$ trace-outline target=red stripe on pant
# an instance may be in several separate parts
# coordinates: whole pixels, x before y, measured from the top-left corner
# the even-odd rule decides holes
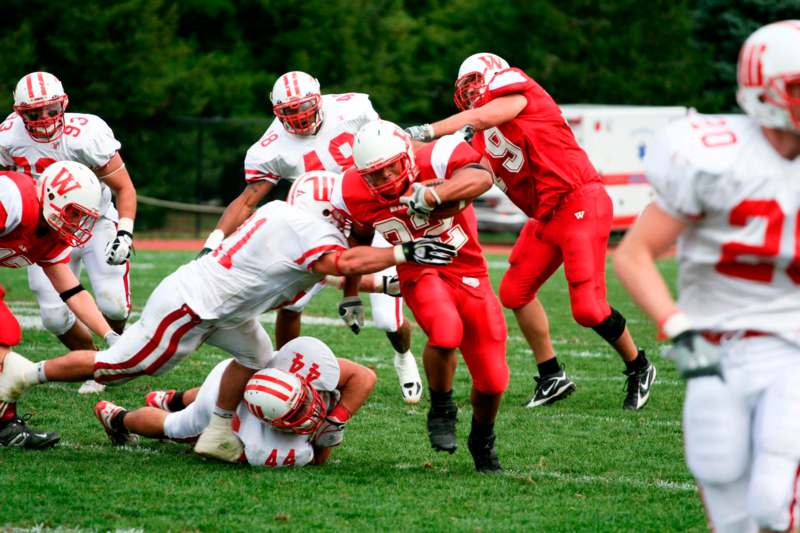
[[[171,325],[185,316],[189,316],[193,319],[183,325],[174,332],[166,350],[156,361],[143,371],[110,375],[96,375],[95,379],[99,382],[106,382],[133,377],[147,373],[152,373],[163,365],[173,355],[182,336],[202,320],[186,305],[182,305],[181,308],[168,314],[159,324],[154,335],[147,344],[129,359],[120,363],[112,363],[96,362],[94,366],[95,375],[100,369],[121,370],[130,369],[143,361],[159,346],[166,331]]]
[[[800,480],[800,467],[799,465],[795,475],[793,497],[791,501],[789,510],[790,516],[790,524],[788,530],[793,531],[795,527],[796,522],[795,509],[797,505],[798,499],[798,480]]]

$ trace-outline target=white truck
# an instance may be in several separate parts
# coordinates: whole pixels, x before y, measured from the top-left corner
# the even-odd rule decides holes
[[[652,187],[647,183],[644,174],[643,159],[649,143],[657,131],[671,121],[686,115],[689,111],[686,107],[602,105],[561,105],[563,114],[574,133],[578,142],[587,153],[591,161],[600,174],[613,202],[614,212],[612,231],[623,231],[628,228],[653,197]],[[494,187],[475,202],[479,228],[486,231],[519,231],[527,219],[522,211],[512,204],[498,188]]]

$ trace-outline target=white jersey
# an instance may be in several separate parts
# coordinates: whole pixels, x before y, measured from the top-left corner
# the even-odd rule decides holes
[[[348,244],[341,232],[332,225],[300,209],[281,201],[273,201],[261,207],[214,251],[179,268],[174,274],[181,295],[192,310],[203,320],[215,320],[220,327],[235,325],[269,310],[289,305],[300,299],[307,291],[325,276],[312,271],[313,263],[325,254],[345,250]]]
[[[686,221],[687,227],[678,241],[679,273],[679,306],[690,318],[695,328],[720,331],[755,330],[769,332],[800,341],[800,231],[797,223],[800,206],[800,158],[790,161],[783,158],[768,143],[759,125],[745,116],[714,116],[692,115],[668,126],[650,148],[646,160],[647,178],[656,190],[658,205],[674,216]]]
[[[302,136],[288,133],[276,117],[261,138],[247,150],[244,167],[246,182],[267,181],[275,184],[280,179],[293,180],[305,172],[313,170],[323,170],[340,173],[353,165],[353,142],[356,133],[363,124],[379,119],[378,115],[373,109],[368,95],[359,93],[348,93],[340,95],[330,94],[322,96],[322,109],[325,116],[319,131],[314,135]]]
[[[38,142],[29,135],[20,116],[13,112],[0,126],[0,166],[30,175],[37,179],[51,163],[65,160],[79,162],[94,170],[107,164],[119,149],[121,145],[106,122],[98,116],[80,113],[64,113],[64,133],[52,142]],[[116,222],[118,217],[116,210],[113,206],[111,190],[101,180],[102,196],[100,211],[103,216]]]

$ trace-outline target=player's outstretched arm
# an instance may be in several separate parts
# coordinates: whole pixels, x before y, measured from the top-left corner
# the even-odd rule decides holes
[[[93,297],[82,286],[79,281],[66,263],[60,263],[43,267],[45,273],[53,286],[73,313],[92,331],[105,339],[108,344],[112,343],[119,337],[111,328],[97,307]]]
[[[347,276],[374,273],[394,265],[410,262],[429,265],[440,266],[449,264],[457,254],[456,249],[451,245],[432,238],[422,238],[396,245],[390,248],[381,248],[366,246],[358,246],[343,251],[326,254],[316,261],[312,267],[314,272],[326,275],[343,275]]]
[[[429,141],[445,135],[454,133],[466,125],[471,125],[477,130],[482,130],[503,124],[515,118],[527,105],[527,98],[521,94],[512,94],[497,98],[480,107],[463,111],[429,125],[413,126],[407,130],[414,140],[421,141]]]
[[[208,236],[198,257],[206,254],[213,250],[254,212],[260,201],[273,189],[274,183],[267,181],[258,181],[248,183],[242,193],[227,206],[216,226],[215,230]]]
[[[656,323],[660,324],[677,311],[677,306],[664,280],[656,267],[655,259],[670,248],[684,229],[684,223],[666,212],[655,203],[651,203],[643,212],[637,221],[627,232],[614,254],[613,263],[616,274],[633,299]]]
[[[123,264],[129,259],[132,248],[134,222],[137,210],[137,201],[136,190],[120,154],[117,152],[105,165],[95,170],[95,175],[112,190],[116,198],[116,205],[120,217],[117,234],[114,239],[107,244],[105,252],[107,263],[116,265]]]

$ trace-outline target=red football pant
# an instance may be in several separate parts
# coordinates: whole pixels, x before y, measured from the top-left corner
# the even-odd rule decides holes
[[[20,342],[22,333],[18,321],[4,302],[5,293],[4,288],[0,284],[0,345],[12,347],[16,345]]]
[[[502,280],[499,293],[503,305],[510,309],[519,309],[533,300],[541,286],[563,263],[568,286],[573,317],[583,327],[595,327],[611,315],[611,309],[606,298],[605,263],[607,246],[613,213],[612,201],[601,183],[592,183],[570,193],[548,221],[531,220],[525,226],[516,242],[509,259],[510,266]]]
[[[505,391],[509,382],[509,371],[506,359],[506,344],[507,332],[503,312],[491,287],[488,277],[470,278],[479,282],[479,287],[471,287],[462,283],[461,278],[454,278],[431,268],[415,280],[402,281],[402,292],[418,323],[428,337],[428,344],[436,348],[449,349],[459,348],[472,378],[474,388],[480,393],[488,395],[499,395]]]

